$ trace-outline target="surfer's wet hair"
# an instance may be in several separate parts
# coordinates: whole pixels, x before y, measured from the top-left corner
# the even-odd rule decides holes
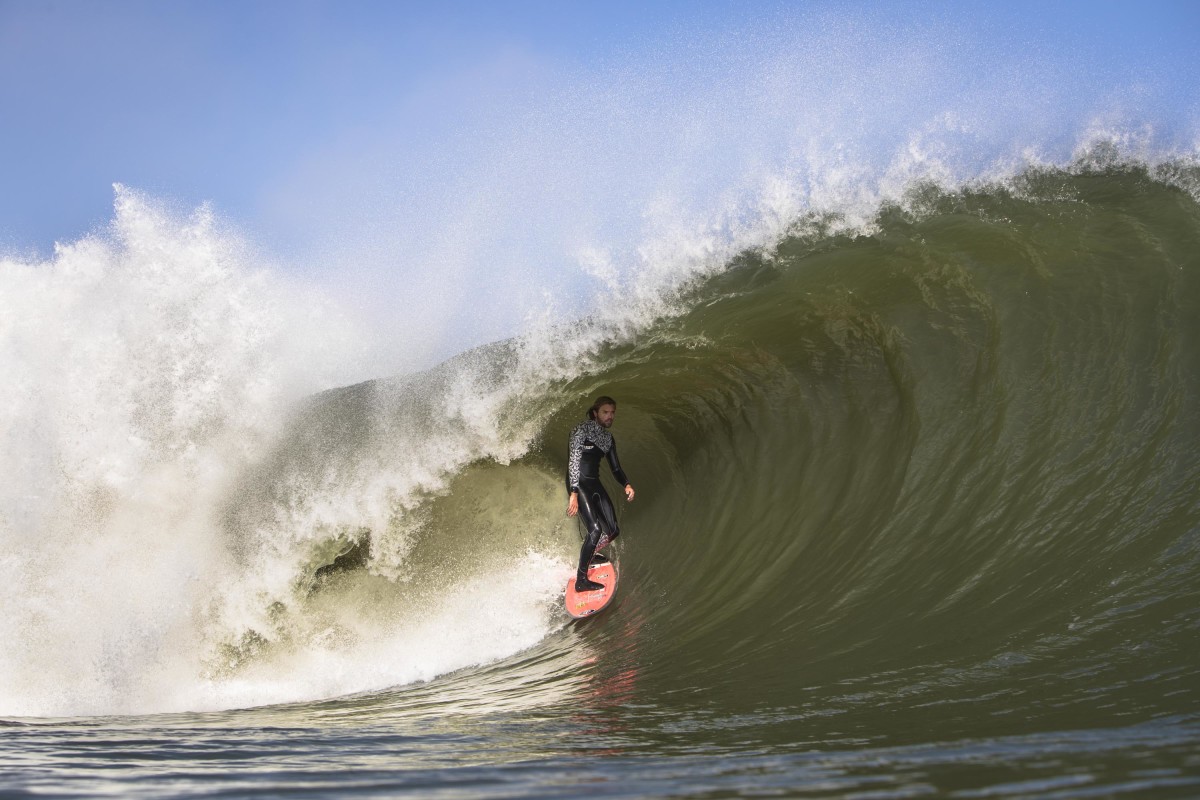
[[[617,405],[616,401],[612,398],[608,396],[599,396],[594,402],[589,410],[588,415],[589,419],[595,419],[597,413],[602,406],[607,405],[612,405],[615,411]]]

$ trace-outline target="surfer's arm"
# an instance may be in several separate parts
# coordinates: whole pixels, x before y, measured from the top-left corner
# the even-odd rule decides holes
[[[621,468],[617,454],[615,438],[606,456],[610,467],[614,476],[623,487],[628,501],[633,501],[635,493],[627,477]]]
[[[568,462],[566,480],[568,492],[571,496],[568,514],[573,516],[572,509],[577,508],[577,494],[579,490],[579,484],[581,477],[581,463],[585,438],[585,434],[581,428],[575,428],[569,437],[568,452]]]
[[[578,492],[581,475],[581,463],[586,435],[580,427],[572,432],[569,441],[569,446],[567,476],[568,492]]]

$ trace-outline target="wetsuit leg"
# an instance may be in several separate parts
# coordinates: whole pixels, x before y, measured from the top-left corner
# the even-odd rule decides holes
[[[610,541],[619,536],[619,529],[616,523],[615,512],[611,501],[602,486],[580,485],[578,508],[587,530],[581,550],[577,578],[586,578],[592,557],[604,536]]]

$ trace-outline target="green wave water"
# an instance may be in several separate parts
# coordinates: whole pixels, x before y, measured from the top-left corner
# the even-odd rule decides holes
[[[1200,597],[1197,581],[1198,301],[1199,219],[1195,199],[1136,170],[1027,175],[1014,189],[930,195],[921,213],[885,212],[870,237],[787,240],[766,258],[750,257],[701,291],[695,309],[619,355],[598,383],[620,399],[622,451],[647,506],[628,513],[629,594],[654,599],[644,660],[666,696],[672,683],[701,688],[705,707],[736,714],[786,708],[796,723],[766,726],[764,736],[802,739],[829,716],[830,730],[878,737],[892,744],[1109,726],[1195,713],[1198,680],[1190,658]],[[551,459],[569,417],[555,425],[543,455]]]
[[[36,792],[46,770],[71,769],[81,792],[139,793],[138,770],[187,774],[170,792],[331,796],[1192,796],[1200,792],[1200,206],[1188,168],[1117,165],[1031,171],[1004,185],[914,190],[909,204],[882,210],[869,231],[841,232],[829,220],[808,220],[767,250],[743,253],[721,273],[690,286],[673,313],[587,353],[584,372],[521,372],[521,343],[502,343],[418,376],[357,386],[318,397],[291,424],[290,435],[243,473],[225,511],[225,529],[243,563],[290,565],[256,618],[221,625],[206,639],[205,679],[229,692],[208,711],[59,720],[14,717],[0,734],[26,743],[16,767],[22,791]],[[579,539],[563,513],[566,433],[599,393],[619,400],[615,433],[638,497],[622,509],[620,596],[604,615],[568,625],[557,593],[572,567]],[[340,485],[370,507],[370,479],[409,459],[451,465],[411,481],[389,482],[378,506],[323,516],[321,497]],[[281,507],[310,522],[309,536],[285,546],[246,533],[269,530]],[[268,785],[212,755],[252,750],[275,769]],[[310,680],[290,696],[261,689],[267,674]],[[480,387],[509,386],[502,400],[479,410]],[[488,455],[446,443],[486,438]],[[314,577],[319,566],[348,555],[345,568]]]

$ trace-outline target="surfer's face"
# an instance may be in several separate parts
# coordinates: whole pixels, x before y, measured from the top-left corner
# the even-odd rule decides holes
[[[615,406],[606,404],[601,406],[595,413],[595,420],[601,425],[606,428],[611,428],[615,415]]]

